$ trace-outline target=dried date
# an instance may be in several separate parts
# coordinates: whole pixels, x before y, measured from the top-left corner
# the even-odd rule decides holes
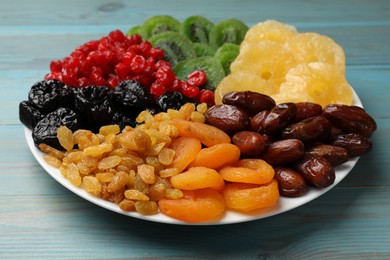
[[[249,123],[249,118],[247,114],[241,109],[235,106],[231,105],[221,104],[223,105],[215,105],[208,110],[205,114],[206,121],[207,123],[216,127],[228,133],[234,133],[248,129]]]
[[[325,144],[317,144],[313,146],[306,149],[305,153],[309,154],[323,157],[329,161],[332,165],[334,167],[338,166],[348,161],[349,157],[347,149],[333,145]]]
[[[330,122],[323,116],[314,116],[316,117],[311,117],[290,125],[285,128],[282,132],[282,139],[289,139],[293,138],[298,139],[305,143],[312,143],[325,140],[329,137],[332,126]]]
[[[354,133],[350,133],[348,134],[344,134],[336,136],[332,139],[331,144],[340,147],[345,148],[348,152],[349,157],[351,158],[360,156],[365,154],[369,152],[372,148],[372,143],[369,139],[364,136],[360,134]]]
[[[307,192],[308,188],[308,187],[305,180],[299,173],[295,171],[290,168],[282,167],[275,167],[275,177],[278,182],[279,189],[280,193],[282,196],[291,197],[298,197],[303,195]]]
[[[319,188],[324,188],[329,186],[333,184],[335,180],[335,171],[329,161],[322,157],[313,155],[306,154],[302,159],[295,163],[293,167],[306,181],[315,186]]]
[[[249,115],[254,115],[264,110],[271,110],[276,104],[274,100],[270,96],[255,92],[249,91],[244,91],[240,92],[233,92],[226,94],[223,98],[222,103],[236,106],[242,109]]]
[[[266,137],[258,133],[250,131],[242,131],[233,135],[232,139],[232,143],[237,146],[240,150],[241,154],[248,156],[256,157],[260,155],[266,148],[268,144],[268,141]]]
[[[377,127],[375,120],[362,108],[355,106],[350,106],[339,104],[332,104],[325,107],[324,110],[323,115],[328,118],[331,123],[336,127],[341,129],[347,133],[358,133],[366,137],[370,137]]]
[[[282,140],[274,142],[269,144],[267,148],[264,152],[261,157],[271,165],[280,165],[285,164],[296,161],[301,158],[304,154],[304,144],[300,140],[296,139],[285,139],[287,140]]]

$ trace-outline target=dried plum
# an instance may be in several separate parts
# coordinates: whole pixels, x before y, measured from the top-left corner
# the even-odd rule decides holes
[[[55,79],[49,80],[43,80],[36,83],[32,86],[29,92],[28,99],[29,103],[41,112],[41,113],[46,114],[60,107],[67,107],[72,108],[73,104],[73,93],[71,87]]]
[[[167,111],[169,107],[170,108],[172,109],[179,110],[181,106],[188,102],[193,102],[193,100],[183,95],[182,93],[174,91],[167,92],[159,97],[156,102],[161,111]]]
[[[90,86],[82,88],[76,88],[74,92],[75,102],[75,106],[76,110],[84,119],[88,126],[92,131],[96,131],[102,126],[109,123],[112,119],[114,112],[112,108],[112,94],[110,88],[103,86]]]
[[[113,97],[114,105],[121,109],[128,110],[134,112],[139,112],[145,109],[152,104],[153,100],[151,95],[138,81],[132,80],[126,80],[113,89]]]
[[[34,107],[27,101],[21,101],[19,105],[19,118],[22,123],[29,129],[33,129],[38,122],[42,119],[44,115],[43,115]]]
[[[57,138],[57,129],[62,125],[67,126],[70,130],[74,131],[80,128],[82,128],[83,124],[78,114],[73,110],[69,108],[59,108],[54,111],[49,113],[40,120],[33,129],[32,134],[33,139],[36,146],[39,146],[39,144],[44,143],[58,149],[62,149],[62,148]]]
[[[137,115],[136,114],[132,114],[126,113],[119,111],[115,111],[113,115],[112,120],[110,123],[111,124],[116,124],[120,126],[120,129],[122,129],[126,126],[136,127],[136,121],[135,119]]]

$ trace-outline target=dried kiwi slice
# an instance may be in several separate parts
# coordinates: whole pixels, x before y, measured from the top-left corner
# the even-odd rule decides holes
[[[126,34],[127,35],[141,34],[140,30],[141,28],[140,24],[139,26],[135,26],[129,29]]]
[[[171,16],[165,15],[161,15],[157,16],[154,16],[146,20],[143,24],[140,29],[140,33],[141,35],[144,39],[148,39],[154,35],[162,33],[168,31],[179,32],[179,31],[181,24],[179,21]]]
[[[214,57],[198,57],[193,59],[180,62],[173,70],[176,74],[178,78],[186,80],[188,75],[192,72],[196,70],[202,70],[206,73],[207,77],[207,81],[205,84],[204,88],[210,90],[214,91],[217,86],[221,80],[225,77],[225,74],[222,66],[218,60]]]
[[[209,34],[213,27],[214,27],[214,23],[213,23],[204,17],[202,16],[191,16],[186,19],[185,19],[181,25],[180,30],[181,33],[189,38],[192,42],[196,42],[208,44],[209,42]]]
[[[208,45],[209,44],[201,43],[193,43],[197,57],[214,56],[215,54],[215,49]]]
[[[188,38],[181,34],[177,32],[163,32],[152,36],[149,40],[153,46],[162,49],[164,52],[164,60],[165,60],[171,63],[172,68],[179,62],[187,59],[191,59],[197,57],[196,54],[195,49],[192,42]]]
[[[247,25],[241,21],[236,19],[229,19],[220,22],[214,26],[214,28],[210,31],[209,38],[210,45],[215,48],[219,48],[221,46],[225,43],[229,43],[240,44],[243,40],[247,31],[249,29]]]
[[[235,60],[238,55],[240,50],[240,46],[236,44],[230,43],[225,43],[216,51],[215,56],[218,59],[222,66],[224,70],[226,75],[230,74],[230,64]]]

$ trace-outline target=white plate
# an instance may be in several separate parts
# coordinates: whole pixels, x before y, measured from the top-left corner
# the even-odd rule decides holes
[[[145,216],[135,212],[126,212],[121,210],[116,204],[94,196],[85,191],[81,188],[75,186],[62,176],[59,170],[47,164],[42,157],[43,153],[35,147],[32,137],[31,132],[32,131],[25,127],[25,136],[29,147],[32,153],[40,165],[58,182],[71,191],[81,197],[97,205],[112,211],[125,215],[137,218],[154,222],[184,225],[213,225],[230,224],[251,221],[268,217],[282,213],[291,210],[307,203],[315,199],[328,191],[334,187],[344,179],[356,164],[359,158],[355,158],[336,168],[336,178],[333,184],[327,188],[319,189],[312,187],[310,187],[308,192],[304,196],[296,198],[291,198],[281,197],[275,206],[262,210],[255,211],[247,214],[240,213],[228,210],[222,219],[215,222],[197,223],[188,223],[174,219],[162,214],[150,215]],[[362,107],[362,103],[356,93],[354,91],[354,104]]]

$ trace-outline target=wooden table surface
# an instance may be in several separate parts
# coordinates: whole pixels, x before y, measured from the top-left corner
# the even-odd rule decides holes
[[[390,122],[389,118],[390,56],[390,1],[363,0],[293,1],[233,1],[173,1],[154,0],[150,1],[92,1],[6,0],[0,2],[0,222],[0,259],[113,259],[146,258],[201,259],[205,258],[244,259],[390,259]],[[47,174],[30,153],[18,115],[18,103],[25,99],[32,84],[42,79],[49,69],[50,60],[63,58],[79,45],[89,40],[99,38],[115,28],[125,31],[132,26],[141,24],[146,18],[160,14],[169,14],[181,20],[191,15],[200,14],[215,22],[230,18],[237,18],[250,25],[270,18],[294,25],[301,31],[315,31],[329,36],[344,47],[347,59],[347,78],[360,97],[366,109],[377,120],[378,128],[372,139],[374,144],[372,152],[361,158],[356,166],[340,184],[319,198],[298,208],[276,216],[246,223],[217,226],[185,226],[154,223],[124,216],[99,207],[75,195],[63,187]]]

